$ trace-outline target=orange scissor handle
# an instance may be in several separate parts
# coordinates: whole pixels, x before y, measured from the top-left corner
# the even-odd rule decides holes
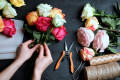
[[[70,64],[71,73],[74,73],[74,67],[72,57],[72,51],[70,54],[70,60],[71,66]]]
[[[59,68],[60,64],[61,61],[65,53],[65,51],[63,51],[62,55],[58,61],[56,65],[55,70],[57,70]]]

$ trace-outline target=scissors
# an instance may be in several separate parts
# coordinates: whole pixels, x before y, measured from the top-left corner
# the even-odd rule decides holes
[[[72,54],[71,50],[74,43],[73,41],[71,45],[70,46],[69,50],[68,51],[66,40],[65,42],[65,51],[63,51],[62,55],[58,61],[55,67],[55,71],[56,70],[59,68],[61,61],[65,58],[69,59],[70,61],[70,65],[71,73],[74,73],[74,67],[72,58]]]

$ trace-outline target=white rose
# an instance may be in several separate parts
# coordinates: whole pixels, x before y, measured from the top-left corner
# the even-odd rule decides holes
[[[57,15],[55,15],[52,21],[52,24],[56,27],[60,27],[65,23],[66,23],[65,19],[64,19]]]
[[[49,16],[51,11],[52,7],[51,5],[45,4],[41,3],[43,4],[38,5],[37,8],[38,11],[40,16],[47,17]]]
[[[15,18],[13,17],[17,16],[16,10],[13,8],[12,7],[9,3],[7,3],[4,8],[3,11],[3,15],[8,18]]]
[[[88,19],[88,18],[93,16],[95,11],[95,8],[91,7],[92,6],[88,3],[84,6],[81,17],[83,22],[85,20],[83,19]]]
[[[0,0],[0,10],[4,8],[4,7],[7,3],[7,1],[5,0]]]

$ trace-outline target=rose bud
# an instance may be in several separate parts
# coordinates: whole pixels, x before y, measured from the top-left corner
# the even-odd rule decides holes
[[[0,10],[2,10],[5,6],[7,3],[7,1],[5,0],[0,0]]]
[[[82,26],[78,31],[77,33],[78,41],[82,46],[89,47],[90,43],[94,40],[94,34],[92,30],[86,28],[82,28]]]
[[[52,35],[53,33],[54,37],[60,41],[67,35],[65,34],[68,34],[65,27],[64,26],[60,26],[62,27],[54,28],[52,31]]]
[[[9,3],[7,3],[4,8],[3,11],[3,15],[7,18],[15,18],[13,17],[17,16],[16,10],[13,8],[12,7]]]
[[[94,31],[99,27],[99,23],[96,17],[90,17],[90,19],[89,17],[85,23],[85,27],[88,29],[90,29]]]
[[[91,58],[92,60],[92,58],[95,54],[94,50],[93,49],[84,47],[85,48],[80,50],[80,55],[83,61],[87,61],[85,60],[90,61]]]
[[[12,19],[5,19],[7,18],[3,19],[4,25],[4,29],[3,34],[4,34],[9,37],[12,37],[16,32],[15,24],[14,21],[10,20]]]
[[[47,17],[39,17],[35,23],[36,27],[38,30],[39,31],[41,31],[46,32],[49,25],[50,27],[51,23],[51,18]]]
[[[0,15],[0,31],[1,33],[4,29],[4,24],[2,19]]]
[[[91,7],[91,6],[88,2],[84,7],[82,13],[81,17],[83,22],[86,18],[87,20],[88,18],[93,16],[95,11],[95,8]]]
[[[55,15],[57,15],[62,18],[65,19],[65,14],[63,14],[61,9],[57,8],[53,8],[51,11],[50,17],[53,18],[54,18]]]
[[[63,23],[66,23],[65,19],[62,18],[57,15],[55,15],[52,21],[52,24],[56,27],[61,27],[61,26],[65,24]]]
[[[107,33],[106,34],[106,30],[99,30],[95,36],[95,37],[93,41],[93,49],[95,49],[97,51],[99,49],[101,50],[98,52],[104,52],[104,50],[108,47],[109,43],[109,37]]]
[[[38,11],[40,16],[47,17],[50,15],[50,10],[51,12],[52,6],[51,5],[45,4],[41,3],[43,4],[38,5],[37,8]]]
[[[20,7],[25,5],[25,4],[24,0],[10,0],[11,3],[16,7]]]
[[[38,14],[37,11],[35,11],[28,13],[28,15],[26,17],[27,21],[30,26],[33,26],[34,24],[34,22],[36,22],[38,18]]]

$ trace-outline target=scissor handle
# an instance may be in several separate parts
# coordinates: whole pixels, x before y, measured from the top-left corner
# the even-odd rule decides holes
[[[70,62],[71,64],[70,65],[71,73],[74,73],[74,66],[72,58],[72,51],[70,54]]]
[[[61,61],[65,53],[65,51],[63,51],[62,55],[58,61],[56,65],[55,70],[57,70],[59,68],[60,64]]]

